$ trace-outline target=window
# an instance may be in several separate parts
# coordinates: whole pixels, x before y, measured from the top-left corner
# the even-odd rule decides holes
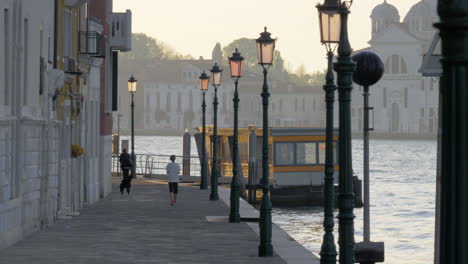
[[[407,108],[408,108],[408,88],[404,88],[404,107]]]
[[[306,109],[305,104],[305,99],[303,96],[302,103],[302,111],[305,112],[306,112],[306,110],[305,107]]]
[[[401,56],[394,54],[387,58],[386,62],[385,63],[385,73],[398,74],[402,74],[407,73],[407,65],[405,61]]]
[[[8,9],[4,9],[4,33],[3,31],[4,37],[4,103],[5,105],[9,105],[10,98],[9,91],[10,65],[10,55],[9,48],[10,38],[9,17],[9,11]]]
[[[52,62],[52,58],[51,43],[51,38],[49,35],[48,40],[48,44],[47,55],[47,59],[50,64]]]
[[[424,119],[425,113],[425,112],[424,108],[421,108],[420,111],[420,118],[423,119]]]
[[[160,105],[160,92],[158,92],[160,91],[156,92],[155,105],[156,103],[156,110],[159,111],[161,110]]]
[[[424,91],[425,89],[425,85],[424,80],[421,80],[420,85],[421,90]]]
[[[39,94],[42,95],[44,90],[44,73],[45,69],[44,65],[45,61],[43,55],[43,27],[41,24],[40,29],[40,46],[39,69]]]
[[[29,41],[28,36],[29,30],[28,19],[24,19],[24,36],[23,41],[24,45],[23,62],[23,72],[24,70],[23,79],[24,84],[23,91],[23,105],[27,105],[28,103],[27,97],[28,95],[28,57],[29,59],[28,52]]]
[[[400,64],[399,66],[398,56],[396,55],[392,55],[391,60],[391,72],[394,73],[399,73],[399,68]]]
[[[296,164],[299,165],[314,164],[317,162],[316,155],[316,143],[307,143],[303,142],[305,143],[296,143]]]
[[[189,104],[189,111],[192,112],[193,110],[193,95],[192,91],[190,91]]]
[[[274,143],[275,150],[274,157],[274,162],[276,166],[305,166],[309,165],[325,164],[325,157],[326,146],[325,142],[284,142],[280,143]],[[336,165],[337,159],[336,142],[333,142],[334,158],[334,162]]]
[[[63,13],[63,39],[62,46],[63,44],[62,53],[63,57],[69,57],[71,56],[72,42],[72,34],[71,36],[72,28],[72,18],[71,11],[65,9]]]
[[[168,93],[166,99],[166,111],[169,112],[171,111],[171,98],[170,93]]]
[[[177,112],[182,112],[182,104],[181,95],[180,91],[177,95]]]
[[[434,88],[434,84],[433,80],[429,80],[429,90],[432,91],[433,91]]]
[[[383,89],[383,107],[386,108],[387,106],[387,89],[385,86]]]
[[[295,164],[294,159],[294,143],[276,143],[275,146],[275,165],[293,165]]]
[[[87,16],[88,18],[88,4],[86,3],[79,8],[79,23],[80,31],[88,31]]]
[[[298,100],[299,99],[295,98],[295,112],[299,111],[298,110]]]

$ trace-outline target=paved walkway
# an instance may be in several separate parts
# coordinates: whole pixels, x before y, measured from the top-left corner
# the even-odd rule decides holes
[[[68,220],[63,220],[47,229],[40,231],[12,246],[0,252],[0,263],[19,264],[84,263],[89,264],[126,263],[159,263],[170,264],[221,263],[225,264],[232,263],[288,263],[276,254],[270,258],[257,258],[258,244],[258,236],[247,223],[232,224],[221,221],[209,222],[205,216],[228,216],[229,210],[224,201],[209,201],[209,190],[201,190],[197,187],[187,186],[180,186],[180,196],[176,206],[170,206],[167,185],[153,180],[137,180],[132,183],[132,192],[129,196],[125,195],[121,196],[117,189],[118,185],[114,184],[112,194],[95,204],[82,210],[80,215]],[[307,257],[310,263],[315,263],[316,259],[310,259],[311,254]],[[227,190],[222,190],[226,199]],[[250,223],[252,227],[259,223]]]

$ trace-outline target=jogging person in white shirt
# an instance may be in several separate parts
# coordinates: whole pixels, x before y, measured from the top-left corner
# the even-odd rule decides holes
[[[172,207],[175,203],[176,205],[176,201],[178,190],[179,176],[180,168],[179,164],[175,162],[176,156],[171,154],[170,158],[171,162],[167,164],[166,169],[168,177],[169,193],[170,193],[171,205]]]

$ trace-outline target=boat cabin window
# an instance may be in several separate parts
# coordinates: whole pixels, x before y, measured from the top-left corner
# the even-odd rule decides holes
[[[325,164],[325,151],[326,147],[325,142],[279,142],[274,144],[275,149],[274,158],[274,164],[277,166],[289,166],[300,165],[298,166],[308,165]],[[336,141],[334,144],[334,159],[335,165],[337,162]]]
[[[275,146],[275,164],[278,165],[293,165],[295,164],[294,157],[295,152],[294,147],[295,149],[295,144],[293,143],[276,143]]]
[[[315,164],[317,160],[316,154],[316,143],[305,142],[303,143],[295,143],[296,145],[296,164],[299,165]]]

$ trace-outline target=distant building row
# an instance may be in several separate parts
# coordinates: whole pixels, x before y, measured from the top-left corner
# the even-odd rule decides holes
[[[201,109],[202,93],[199,89],[199,77],[203,70],[208,71],[214,64],[214,60],[201,58],[197,60],[180,60],[156,62],[149,67],[145,67],[145,71],[137,73],[139,81],[136,96],[136,133],[155,134],[181,133],[186,128],[193,128],[201,125],[202,114]],[[324,108],[323,93],[321,87],[299,86],[277,81],[270,81],[271,96],[270,101],[270,125],[274,127],[319,127],[324,126]],[[239,114],[239,125],[244,128],[250,125],[261,126],[262,122],[262,114],[261,93],[262,81],[261,68],[258,73],[246,72],[239,82],[240,105]],[[223,76],[222,84],[218,91],[219,104],[218,109],[218,126],[223,127],[233,127],[233,101],[234,83],[227,74]],[[129,133],[129,121],[130,105],[128,93],[125,84],[126,80],[122,79],[119,94],[119,113],[121,117],[120,128],[122,132]],[[207,114],[207,124],[212,124],[213,116],[213,88],[206,92]],[[133,65],[123,65],[121,76],[129,75]],[[114,123],[114,132],[117,129]]]

